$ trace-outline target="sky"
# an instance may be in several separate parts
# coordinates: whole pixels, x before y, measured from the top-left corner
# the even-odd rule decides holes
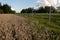
[[[36,0],[0,0],[1,3],[3,4],[7,4],[11,6],[12,8],[13,9],[17,11],[18,12],[20,12],[22,9],[30,7],[35,7],[36,3]]]
[[[1,3],[4,4],[9,4],[7,5],[11,6],[11,8],[17,12],[19,12],[23,9],[31,7],[37,7],[37,5],[40,6],[52,6],[50,5],[55,6],[57,6],[60,5],[60,0],[0,0]],[[58,5],[57,4],[58,2]]]
[[[37,3],[42,6],[52,6],[56,7],[60,5],[60,0],[37,0]]]

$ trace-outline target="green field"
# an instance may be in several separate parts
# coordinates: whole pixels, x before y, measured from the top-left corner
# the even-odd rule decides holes
[[[60,14],[51,14],[50,17],[50,24],[49,21],[49,14],[17,14],[17,15],[25,17],[27,20],[27,21],[35,24],[38,30],[38,32],[36,32],[40,35],[43,34],[44,35],[45,33],[46,38],[45,36],[45,39],[43,40],[49,40],[47,39],[52,40],[60,40]],[[47,37],[46,35],[50,35],[48,36]]]

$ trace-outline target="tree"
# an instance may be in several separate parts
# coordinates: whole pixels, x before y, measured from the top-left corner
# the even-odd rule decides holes
[[[38,11],[38,13],[50,13],[48,12],[55,13],[56,11],[56,9],[55,8],[51,6],[52,7],[48,6],[44,6],[46,7],[40,7]]]
[[[0,13],[3,13],[3,11],[4,10],[0,9]]]
[[[27,9],[22,9],[21,13],[27,13]]]
[[[39,7],[38,11],[37,9],[38,13],[45,13],[45,11],[43,7]]]
[[[2,6],[0,1],[0,13],[15,13],[17,12],[13,10],[10,8],[12,7],[7,4],[3,4]]]
[[[58,12],[57,11],[54,7],[50,6],[52,7],[48,6],[44,6],[46,7],[39,7],[39,9],[37,9],[37,10],[32,8],[22,9],[21,13],[33,13],[31,12],[36,13],[51,13],[49,12],[54,13]]]
[[[0,8],[1,10],[1,6],[2,6],[0,2]]]
[[[52,8],[48,6],[44,6],[46,7],[44,8],[46,13],[49,13],[51,9]]]
[[[35,9],[31,8],[26,8],[28,9],[22,9],[21,13],[33,13],[31,12]]]
[[[10,13],[11,9],[12,8],[8,5],[6,4],[5,3],[2,7],[4,13]]]
[[[27,11],[27,13],[32,13],[33,9],[34,8],[28,8]]]
[[[1,2],[0,3],[0,13],[3,13]]]
[[[60,13],[60,6],[58,7],[57,8],[57,13]]]
[[[17,13],[11,9],[11,6],[7,5],[9,4],[4,4],[2,7],[3,13]]]
[[[15,14],[17,12],[12,10],[9,12]]]

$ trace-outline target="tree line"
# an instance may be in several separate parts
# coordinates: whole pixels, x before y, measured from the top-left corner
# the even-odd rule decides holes
[[[3,6],[0,2],[0,13],[17,13],[10,8],[12,7],[7,4],[3,4]]]
[[[38,9],[30,8],[22,9],[21,12],[22,13],[60,13],[60,11],[58,12],[58,11],[55,7],[51,6],[46,6],[44,7],[39,7]],[[60,8],[59,6],[58,10]]]
[[[60,5],[58,8],[57,6],[57,10],[55,7],[51,6],[46,6],[44,7],[40,7],[37,9],[32,8],[30,7],[31,8],[22,9],[20,13],[60,13]],[[16,13],[16,11],[11,9],[11,6],[7,5],[9,4],[4,4],[2,5],[0,1],[0,13]]]

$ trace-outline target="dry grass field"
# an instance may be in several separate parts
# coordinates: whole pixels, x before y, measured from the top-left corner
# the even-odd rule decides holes
[[[60,15],[51,15],[51,22],[52,23],[48,24],[48,15],[46,14],[47,15],[35,14],[0,14],[0,40],[60,40]]]
[[[35,28],[34,24],[28,23],[25,18],[17,16],[13,14],[0,14],[0,40],[38,40],[36,39],[37,35],[36,36],[37,31],[36,26]]]

